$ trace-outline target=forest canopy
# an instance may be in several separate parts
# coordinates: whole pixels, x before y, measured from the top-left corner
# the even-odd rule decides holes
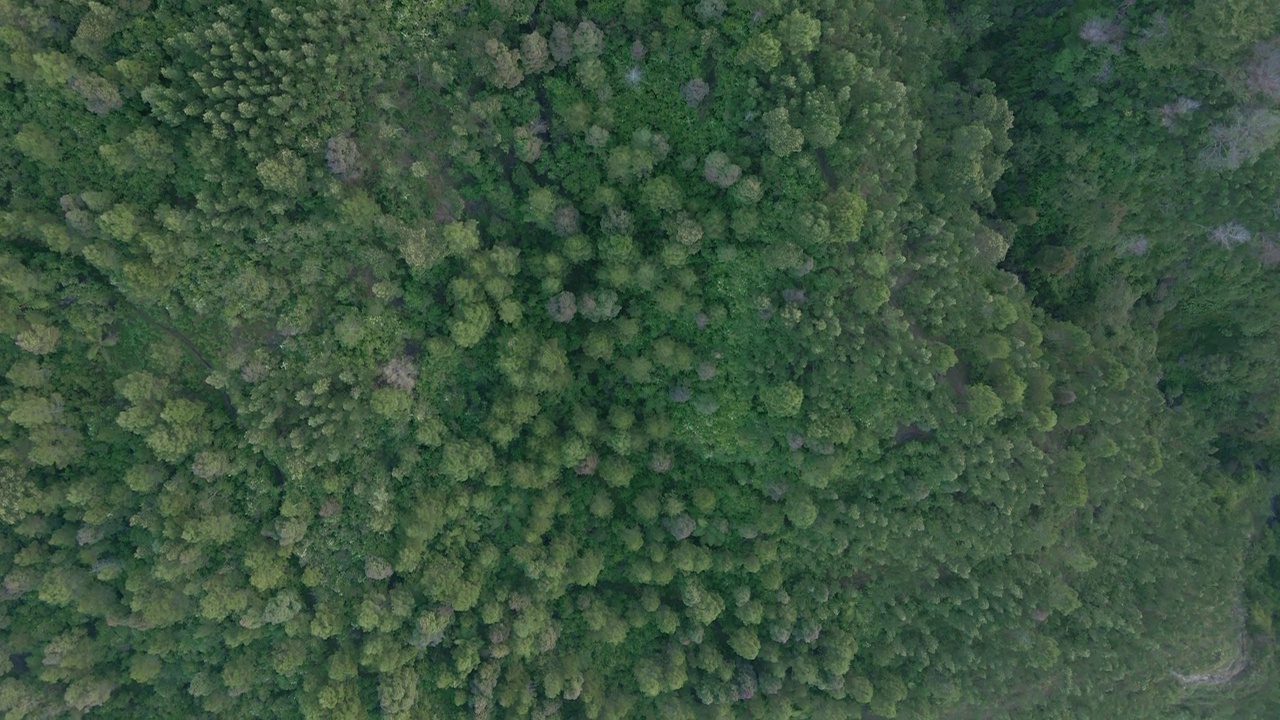
[[[1263,718],[1280,716],[1274,646],[1280,614],[1280,486],[1280,20],[1271,1],[763,0],[305,0],[0,0],[0,709],[5,717],[462,718]]]

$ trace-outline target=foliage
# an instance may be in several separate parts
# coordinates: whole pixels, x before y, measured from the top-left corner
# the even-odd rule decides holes
[[[1275,17],[1259,0],[1124,5],[860,0],[746,3],[399,2],[0,3],[0,336],[0,708],[7,716],[635,718],[1213,717],[1274,714],[1277,539],[1262,513],[1280,443],[1275,365],[1280,339]],[[1249,671],[1206,687],[1246,657]]]

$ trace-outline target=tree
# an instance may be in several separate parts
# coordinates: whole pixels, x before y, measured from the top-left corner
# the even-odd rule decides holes
[[[803,145],[805,137],[802,131],[790,125],[790,118],[788,110],[783,107],[779,107],[765,113],[763,117],[765,128],[765,139],[771,151],[781,158],[800,151]]]
[[[449,328],[451,337],[461,348],[469,348],[480,342],[488,332],[493,318],[493,312],[486,303],[469,303],[463,305],[451,323]]]
[[[993,389],[985,385],[976,385],[968,387],[968,403],[970,413],[978,424],[984,424],[990,422],[999,417],[1003,409],[1003,404],[998,395]]]
[[[729,636],[728,643],[737,655],[747,660],[755,660],[760,651],[761,644],[754,630],[746,627],[735,629]]]
[[[734,185],[742,175],[742,168],[731,161],[727,154],[719,151],[714,151],[706,157],[704,164],[704,176],[707,181],[720,187],[726,189]]]
[[[706,98],[710,92],[710,87],[706,81],[701,78],[694,78],[680,87],[680,93],[690,108],[695,108],[700,106]]]
[[[411,668],[403,668],[388,676],[383,676],[379,683],[378,692],[380,706],[386,717],[397,718],[410,717],[418,696],[420,681],[416,672]]]
[[[534,74],[545,72],[551,69],[550,52],[546,39],[536,30],[521,37],[520,59],[525,73]]]
[[[510,89],[519,85],[524,80],[524,74],[520,68],[521,55],[519,50],[513,50],[503,45],[501,41],[491,38],[485,43],[485,52],[489,57],[491,65],[489,80],[494,86],[504,89]]]
[[[299,193],[304,179],[305,167],[301,159],[292,150],[286,149],[280,151],[276,156],[262,161],[257,166],[258,176],[264,188],[269,191],[292,197]]]
[[[574,31],[572,41],[575,56],[579,58],[591,58],[599,55],[603,51],[604,34],[591,20],[582,20]]]
[[[830,147],[835,143],[841,132],[841,114],[837,98],[823,89],[806,94],[802,130],[807,143],[816,148]]]
[[[795,417],[799,412],[804,399],[804,391],[793,382],[788,381],[780,384],[767,387],[760,391],[760,399],[770,417],[779,418]]]
[[[1191,12],[1191,22],[1199,33],[1206,53],[1214,59],[1226,59],[1236,57],[1260,40],[1269,37],[1276,22],[1275,14],[1265,0],[1224,0],[1218,3],[1207,0],[1197,0]]]
[[[1246,68],[1246,76],[1249,87],[1256,92],[1260,92],[1273,99],[1280,99],[1280,45],[1273,42],[1264,42],[1256,44]]]
[[[1261,107],[1246,111],[1237,110],[1232,114],[1230,124],[1216,124],[1210,127],[1208,144],[1199,156],[1200,165],[1204,168],[1234,170],[1255,161],[1259,156],[1280,144],[1280,112]]]
[[[328,170],[344,180],[354,179],[360,175],[360,155],[358,147],[354,140],[349,136],[344,134],[331,137],[327,142],[325,155]]]
[[[780,37],[782,42],[790,52],[799,55],[812,52],[817,48],[822,28],[821,22],[807,13],[796,8],[781,20],[778,27]]]
[[[781,61],[781,42],[770,34],[766,32],[753,35],[738,53],[734,60],[740,65],[753,66],[757,69],[766,73],[774,69]]]
[[[74,75],[70,82],[70,87],[83,98],[86,108],[96,115],[107,115],[123,107],[123,101],[116,86],[102,77],[90,73]]]
[[[181,28],[163,3],[0,3],[5,199],[0,218],[0,595],[4,595],[0,706],[15,716],[444,717],[799,717],[1008,715],[1141,718],[1196,714],[1168,672],[1195,673],[1239,640],[1241,580],[1254,632],[1271,634],[1269,561],[1245,562],[1269,468],[1278,460],[1275,217],[1268,18],[1255,0],[1036,16],[1017,3],[832,3],[622,3],[590,19],[569,1],[488,0],[454,13],[451,3],[185,4]],[[1251,683],[1269,683],[1266,637],[1250,642]]]
[[[57,328],[51,325],[33,324],[18,333],[15,340],[15,344],[24,351],[37,355],[47,355],[55,352],[61,333]]]

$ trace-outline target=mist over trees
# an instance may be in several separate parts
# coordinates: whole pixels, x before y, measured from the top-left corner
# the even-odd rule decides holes
[[[467,718],[1265,718],[1280,712],[1273,645],[1280,608],[1280,541],[1272,524],[1280,397],[1280,16],[1263,0],[1033,4],[1003,0],[608,1],[226,2],[0,0],[0,616],[0,708],[8,717]]]

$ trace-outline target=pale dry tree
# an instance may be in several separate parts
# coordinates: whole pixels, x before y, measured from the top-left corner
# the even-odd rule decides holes
[[[1115,69],[1112,59],[1108,58],[1099,70],[1094,76],[1095,80],[1102,83],[1107,83],[1113,78]]]
[[[391,577],[394,573],[394,569],[390,563],[381,557],[370,555],[365,558],[365,577],[371,580],[383,580]]]
[[[75,75],[67,82],[68,86],[83,98],[87,109],[96,115],[105,115],[123,107],[123,102],[119,92],[115,85],[109,81],[96,75]]]
[[[1133,235],[1122,238],[1121,245],[1122,251],[1126,253],[1138,256],[1142,256],[1148,251],[1150,243],[1149,239],[1144,235]]]
[[[1235,170],[1251,162],[1280,143],[1280,112],[1266,108],[1254,108],[1246,110],[1237,109],[1233,111],[1230,123],[1217,123],[1209,129],[1208,142],[1197,161],[1203,168]]]
[[[678,540],[682,540],[688,538],[696,529],[697,525],[695,520],[686,513],[682,513],[678,516],[664,518],[662,524],[672,536]]]
[[[1280,264],[1280,234],[1272,234],[1258,237],[1261,241],[1258,253],[1259,260],[1267,267],[1275,267]]]
[[[389,386],[408,391],[412,391],[416,384],[417,369],[408,357],[399,356],[386,363],[382,368],[382,378]]]
[[[567,237],[578,232],[579,226],[579,212],[571,205],[565,204],[558,207],[554,213],[554,222],[555,232],[562,237]]]
[[[1264,42],[1255,46],[1250,59],[1246,67],[1246,81],[1250,89],[1268,96],[1273,99],[1280,100],[1280,44],[1273,42]]]
[[[650,457],[649,467],[653,472],[661,474],[669,471],[673,466],[674,459],[671,453],[659,450],[652,453]]]
[[[1201,105],[1200,101],[1185,97],[1181,97],[1176,100],[1166,104],[1160,108],[1159,113],[1162,125],[1168,128],[1173,128],[1178,119],[1198,109]]]
[[[710,90],[710,86],[701,78],[694,78],[680,88],[681,95],[686,101],[689,107],[694,108],[699,106],[707,96]]]
[[[327,142],[325,155],[327,166],[330,172],[345,180],[354,178],[359,175],[360,163],[360,155],[356,142],[348,135],[342,134],[330,138]]]
[[[1125,34],[1122,26],[1116,20],[1094,17],[1085,21],[1079,32],[1080,38],[1091,45],[1098,45],[1107,47],[1113,52],[1118,52],[1122,43]]]
[[[1232,221],[1218,226],[1209,232],[1209,239],[1213,242],[1223,246],[1229,248],[1248,242],[1252,237],[1252,233],[1240,223]]]
[[[716,377],[717,373],[717,368],[716,363],[709,361],[704,361],[699,364],[697,368],[697,374],[700,380],[704,382],[709,381]]]
[[[580,476],[589,476],[594,475],[598,467],[600,458],[597,452],[590,452],[587,457],[578,463],[575,467],[575,473]]]
[[[608,235],[629,235],[633,228],[633,219],[630,213],[624,209],[614,205],[610,205],[606,208],[600,224],[602,232]]]
[[[575,316],[577,312],[576,296],[571,292],[565,290],[548,300],[547,309],[549,314],[555,322],[564,323],[570,322]]]

